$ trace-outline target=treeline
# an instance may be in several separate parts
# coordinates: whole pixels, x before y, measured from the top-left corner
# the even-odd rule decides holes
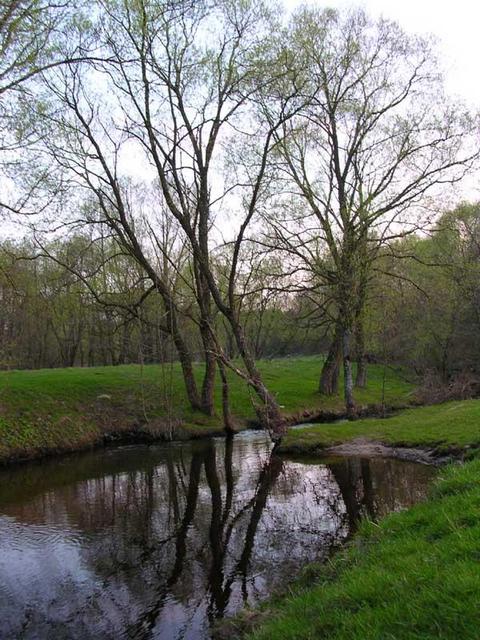
[[[383,353],[385,359],[404,363],[420,374],[426,384],[430,383],[429,398],[444,397],[449,388],[453,396],[460,397],[480,392],[480,204],[463,204],[453,211],[443,214],[428,233],[412,237],[391,246],[389,255],[384,258],[381,268],[384,272],[379,290],[372,289],[375,310],[371,320],[372,326],[382,327],[373,342],[377,353]]]
[[[0,66],[0,124],[3,182],[7,187],[0,200],[1,213],[29,227],[32,248],[12,246],[5,267],[7,287],[3,326],[5,362],[25,366],[177,358],[181,367],[190,406],[212,416],[217,376],[222,380],[222,403],[225,425],[230,426],[227,369],[235,372],[253,392],[259,419],[277,439],[285,427],[280,405],[256,365],[258,357],[302,350],[328,352],[318,385],[323,393],[336,393],[341,368],[346,412],[355,414],[354,385],[365,386],[369,357],[412,362],[419,368],[439,365],[444,378],[466,362],[454,324],[474,322],[465,294],[452,312],[455,278],[462,281],[460,255],[467,247],[463,227],[448,233],[432,225],[432,206],[479,165],[478,118],[445,94],[432,40],[407,34],[387,19],[372,20],[363,10],[336,11],[309,5],[285,17],[278,3],[259,0],[147,0],[52,4],[9,1],[0,8],[0,31],[4,53]],[[448,238],[459,264],[453,266],[437,255]],[[203,362],[201,382],[194,374],[195,360]],[[452,288],[448,295],[438,292],[441,282]],[[430,246],[421,234],[433,233]],[[436,319],[435,295],[441,306]]]
[[[0,336],[2,368],[35,368],[169,362],[178,357],[169,333],[162,331],[163,315],[160,298],[131,257],[120,252],[117,244],[111,239],[93,243],[91,237],[79,235],[67,241],[58,241],[42,251],[25,241],[18,244],[4,243],[0,250]],[[463,378],[468,386],[480,373],[480,205],[464,204],[455,210],[442,215],[428,234],[411,236],[395,243],[374,263],[366,294],[366,303],[361,326],[356,327],[353,353],[359,372],[368,360],[405,365],[424,379],[432,376],[436,384],[447,384]],[[262,275],[255,286],[256,293],[244,301],[243,317],[249,349],[259,358],[325,353],[335,344],[335,323],[321,312],[325,308],[312,301],[312,292],[273,292]],[[194,287],[187,265],[183,272],[181,322],[187,345],[194,360],[203,361],[204,357],[195,309]],[[233,337],[218,313],[215,320],[215,330],[230,358],[240,357]],[[279,266],[270,263],[271,273]],[[280,271],[272,282],[282,278]]]
[[[78,235],[72,239],[56,242],[43,251],[26,240],[19,243],[5,242],[0,245],[0,369],[32,369],[58,367],[161,363],[174,361],[179,358],[169,332],[162,329],[164,321],[161,299],[129,255],[122,255],[117,244],[111,241],[93,242],[90,237]],[[328,333],[320,333],[299,317],[301,300],[292,301],[263,289],[259,283],[259,292],[245,305],[244,318],[249,346],[257,359],[319,353],[328,348]],[[182,298],[181,329],[193,360],[201,362],[204,358],[197,318],[194,314],[195,302],[192,288],[185,286]],[[233,337],[217,315],[216,331],[222,338],[225,350],[232,359],[239,356]]]

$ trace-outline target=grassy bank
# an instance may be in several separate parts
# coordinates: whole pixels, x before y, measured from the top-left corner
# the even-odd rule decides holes
[[[158,365],[60,369],[0,372],[0,460],[37,457],[43,454],[74,450],[95,445],[111,435],[142,431],[146,436],[184,438],[195,437],[224,432],[220,417],[208,418],[191,410],[186,402],[180,368],[175,365],[163,367]],[[342,411],[343,403],[341,397],[325,398],[316,392],[321,364],[319,356],[271,360],[258,363],[266,382],[276,395],[286,415],[300,417],[321,411]],[[359,403],[363,405],[379,403],[382,398],[383,377],[386,373],[385,400],[387,404],[404,404],[411,399],[412,387],[398,371],[371,365],[368,388],[358,393]],[[230,378],[232,411],[240,427],[255,418],[252,395],[243,382],[232,374]],[[196,372],[200,381],[202,368],[199,364]],[[220,404],[220,387],[215,395]],[[216,412],[221,416],[220,405]]]
[[[360,437],[382,442],[387,444],[400,446],[434,448],[439,454],[464,450],[471,456],[475,455],[480,444],[480,400],[466,400],[409,409],[385,419],[371,418],[339,424],[319,424],[289,431],[288,435],[282,440],[281,451],[293,453],[314,453],[324,448]]]
[[[272,600],[259,610],[245,614],[232,621],[228,632],[230,637],[246,636],[252,640],[315,640],[325,638],[332,640],[384,640],[475,639],[479,637],[480,613],[478,598],[480,591],[480,435],[480,399],[405,410],[389,419],[367,419],[349,423],[316,425],[290,431],[282,444],[283,450],[312,454],[330,446],[360,437],[397,445],[435,447],[439,451],[455,451],[473,458],[463,465],[451,464],[440,471],[429,500],[404,512],[392,514],[378,523],[364,521],[352,542],[326,565],[308,567],[302,578],[296,582],[289,595]]]
[[[328,564],[313,570],[298,583],[290,596],[271,602],[258,614],[244,617],[256,630],[247,636],[252,640],[318,640],[386,640],[475,639],[479,638],[480,614],[478,599],[480,588],[480,460],[474,460],[462,466],[452,465],[445,469],[433,489],[431,499],[404,512],[390,515],[377,525],[365,522],[351,545],[335,556]],[[237,637],[245,627],[238,620],[236,629],[231,630],[230,637]]]

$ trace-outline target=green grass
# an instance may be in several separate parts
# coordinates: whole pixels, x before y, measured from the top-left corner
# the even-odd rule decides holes
[[[175,425],[176,437],[199,436],[224,431],[220,417],[208,418],[191,410],[186,401],[180,369],[175,363],[171,366],[148,365],[142,368],[138,365],[110,367],[55,369],[28,371],[0,371],[0,460],[18,457],[33,457],[42,453],[77,449],[100,441],[105,433],[132,429],[137,425],[143,425],[155,435],[162,435],[169,421]],[[342,411],[343,402],[341,397],[324,398],[316,391],[322,362],[320,357],[303,357],[265,361],[258,363],[266,383],[276,394],[285,414],[292,416],[321,411]],[[255,418],[254,397],[242,380],[230,374],[232,411],[240,425]],[[386,369],[385,401],[389,404],[404,404],[410,400],[413,387],[399,370]],[[380,403],[382,395],[383,367],[371,365],[368,389],[358,392],[358,402],[363,405]],[[198,364],[196,372],[200,382],[202,367]],[[220,404],[220,386],[215,396]],[[220,405],[216,413],[221,416]]]
[[[480,444],[480,400],[465,400],[408,409],[391,417],[382,419],[372,418],[337,424],[321,424],[300,429],[290,430],[282,442],[282,450],[292,452],[311,452],[359,437],[363,437],[394,445],[434,447],[440,452],[470,447],[472,455]]]
[[[364,522],[357,536],[347,548],[336,555],[328,564],[311,571],[298,582],[291,595],[268,603],[258,615],[242,617],[257,629],[247,636],[252,640],[381,640],[479,639],[480,627],[479,593],[480,589],[480,459],[462,465],[451,465],[443,471],[432,492],[431,499],[404,512],[389,515],[378,524]],[[237,637],[244,628],[240,618],[229,637]]]

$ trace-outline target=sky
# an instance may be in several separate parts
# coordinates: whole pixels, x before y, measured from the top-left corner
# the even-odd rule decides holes
[[[421,34],[432,34],[438,39],[438,49],[443,65],[447,91],[454,97],[460,97],[471,109],[480,111],[480,37],[478,33],[480,25],[480,4],[473,0],[459,0],[447,2],[442,0],[282,0],[287,11],[293,10],[302,4],[341,8],[356,6],[362,7],[373,17],[383,16],[397,21],[406,31]],[[464,197],[473,201],[480,199],[480,189],[477,177],[473,176],[463,183],[462,190]]]
[[[456,0],[455,2],[442,0],[365,0],[361,2],[350,2],[342,0],[333,0],[322,2],[318,0],[283,0],[288,11],[302,4],[313,4],[341,8],[353,6],[363,7],[373,17],[381,16],[397,21],[406,31],[421,34],[432,34],[438,38],[438,47],[444,66],[446,88],[451,95],[461,97],[470,107],[480,109],[480,4],[475,0]]]

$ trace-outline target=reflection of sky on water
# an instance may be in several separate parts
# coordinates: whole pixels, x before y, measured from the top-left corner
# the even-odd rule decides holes
[[[348,536],[358,518],[365,514],[373,517],[411,504],[422,497],[432,472],[429,468],[395,461],[349,459],[326,464],[307,464],[270,455],[270,446],[259,433],[231,441],[217,440],[191,444],[151,447],[136,446],[95,452],[61,461],[28,466],[0,473],[0,536],[0,638],[97,638],[209,638],[208,628],[216,617],[231,614],[246,603],[253,604],[295,575],[303,564],[326,556]]]

